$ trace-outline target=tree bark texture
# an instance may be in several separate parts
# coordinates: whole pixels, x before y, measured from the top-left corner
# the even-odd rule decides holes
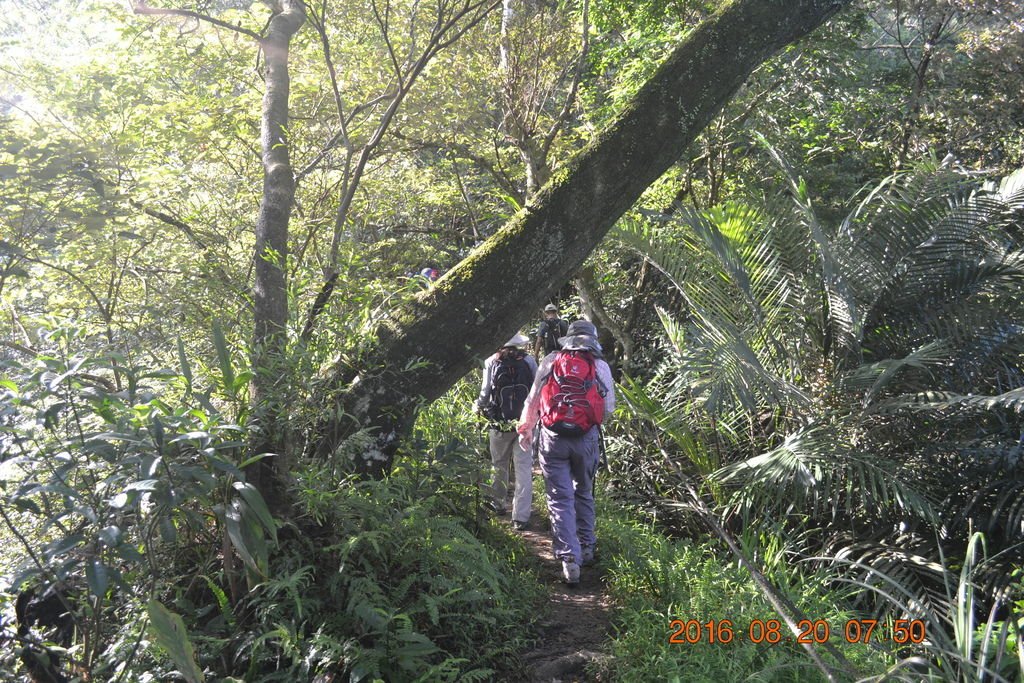
[[[361,427],[374,429],[375,445],[362,454],[364,470],[375,475],[388,471],[400,437],[410,428],[418,404],[438,398],[473,367],[478,358],[490,352],[528,320],[540,304],[570,278],[620,216],[631,207],[645,189],[667,170],[755,69],[778,50],[812,31],[851,0],[734,0],[693,30],[665,61],[616,120],[548,182],[504,227],[409,305],[395,311],[378,329],[376,345],[360,369],[334,369],[331,418],[322,423],[315,450],[322,455],[331,453],[345,437]]]
[[[281,376],[288,311],[286,271],[288,228],[295,187],[290,161],[287,133],[290,80],[288,66],[290,40],[306,20],[301,0],[283,0],[273,4],[274,14],[260,42],[265,61],[265,91],[262,104],[261,125],[261,145],[264,174],[261,200],[255,230],[254,267],[254,323],[252,363],[255,373],[252,385],[252,402],[259,412],[258,432],[252,443],[255,453],[270,452],[281,458],[285,452],[283,431],[275,425],[276,407],[282,399],[274,389]],[[252,478],[270,504],[274,504],[279,475],[287,469],[273,458],[266,458],[256,465]]]
[[[603,305],[599,296],[599,288],[593,266],[588,265],[580,269],[574,281],[585,315],[599,326],[599,332],[604,333],[611,337],[612,345],[603,337],[599,339],[605,351],[606,360],[609,359],[611,349],[616,342],[621,349],[621,355],[613,365],[613,372],[617,377],[629,371],[632,359],[633,342],[631,329],[619,325]]]

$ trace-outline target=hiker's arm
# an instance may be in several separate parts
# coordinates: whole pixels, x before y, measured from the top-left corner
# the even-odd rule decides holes
[[[601,388],[604,393],[604,413],[605,417],[610,416],[614,411],[616,404],[616,400],[614,387],[614,383],[609,365],[603,360],[597,360],[595,368],[598,380]]]
[[[551,370],[554,354],[546,356],[536,371],[531,389],[525,401],[518,425],[518,430],[521,435],[531,435],[534,427],[539,417],[539,409],[541,388]]]
[[[485,362],[482,375],[482,382],[476,405],[477,409],[481,411],[486,408],[489,402],[489,398],[491,379],[491,371],[493,366],[494,356],[489,356]]]
[[[542,360],[545,347],[544,341],[546,329],[546,324],[543,320],[538,326],[533,335],[534,341],[534,347],[533,345],[534,355],[537,360]]]
[[[531,379],[530,381],[532,389],[532,382],[536,379],[538,368],[536,359],[532,355],[527,354],[524,359],[531,372]]]

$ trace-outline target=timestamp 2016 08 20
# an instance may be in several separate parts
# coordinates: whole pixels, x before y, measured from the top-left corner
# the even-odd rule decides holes
[[[832,636],[833,628],[825,619],[803,619],[796,623],[798,633],[794,636],[778,619],[752,619],[745,628],[737,628],[731,619],[712,619],[705,621],[694,619],[672,619],[669,624],[670,630],[669,644],[727,644],[737,640],[746,640],[753,643],[782,644],[813,644],[827,642]],[[924,642],[927,636],[926,622],[915,619],[899,619],[891,621],[881,621],[873,619],[846,619],[838,629],[847,643],[888,642],[899,644],[916,644]]]

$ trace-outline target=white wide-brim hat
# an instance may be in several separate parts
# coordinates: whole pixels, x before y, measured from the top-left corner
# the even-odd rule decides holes
[[[518,332],[502,346],[504,347],[515,347],[524,346],[529,344],[529,338],[524,335],[520,332]]]

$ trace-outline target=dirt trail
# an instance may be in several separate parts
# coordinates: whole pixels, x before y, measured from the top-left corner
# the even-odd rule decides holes
[[[530,683],[577,683],[596,681],[583,670],[589,662],[602,659],[601,649],[610,634],[609,601],[604,592],[601,563],[582,568],[580,585],[571,588],[562,582],[561,563],[552,556],[549,521],[546,514],[538,514],[538,507],[544,508],[543,498],[539,504],[535,499],[533,516],[529,530],[518,532],[541,565],[541,577],[550,590],[550,610],[542,622],[539,640],[533,650],[523,653],[522,658],[526,665]]]

